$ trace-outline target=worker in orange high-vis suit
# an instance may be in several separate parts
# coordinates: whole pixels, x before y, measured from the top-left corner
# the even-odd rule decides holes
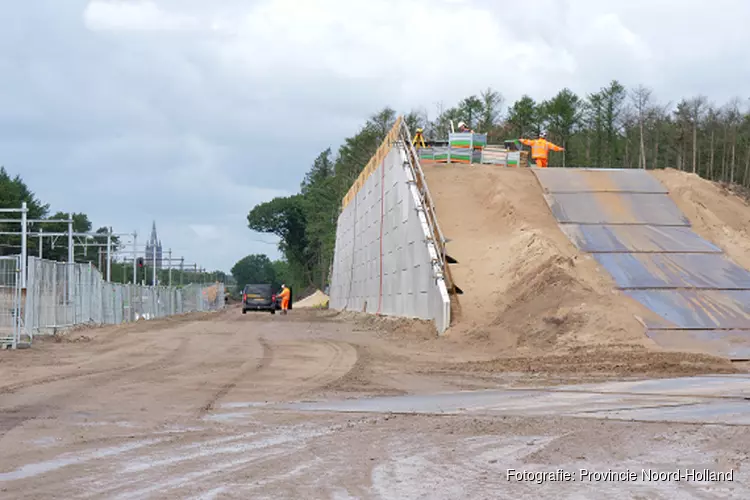
[[[282,290],[280,294],[281,302],[282,314],[287,314],[288,309],[291,295],[289,288],[287,288],[285,284],[282,284]]]
[[[564,151],[565,149],[546,140],[546,133],[542,132],[538,139],[533,140],[527,139],[518,139],[522,144],[531,147],[531,156],[538,166],[542,168],[546,168],[548,164],[548,151],[550,150],[558,152]]]

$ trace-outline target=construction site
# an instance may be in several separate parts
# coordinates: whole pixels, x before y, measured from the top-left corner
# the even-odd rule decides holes
[[[0,498],[642,498],[749,498],[750,433],[750,205],[723,186],[677,170],[537,168],[524,152],[488,143],[478,134],[451,134],[447,146],[422,147],[400,117],[341,203],[330,289],[295,304],[288,316],[243,314],[233,305],[125,324],[80,327],[36,338],[31,349],[0,352]]]

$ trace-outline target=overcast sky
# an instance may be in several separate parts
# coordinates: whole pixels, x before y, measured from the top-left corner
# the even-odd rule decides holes
[[[592,92],[616,78],[627,85],[646,84],[664,101],[701,93],[720,103],[734,96],[747,97],[750,72],[748,60],[750,3],[744,0],[686,1],[528,0],[524,2],[495,0],[125,0],[2,0],[0,40],[0,165],[22,177],[51,210],[86,212],[96,227],[109,224],[118,232],[137,230],[142,242],[154,219],[164,246],[209,269],[229,270],[236,260],[251,252],[277,256],[272,236],[254,234],[247,228],[246,213],[257,203],[294,192],[317,153],[353,134],[369,115],[387,104],[401,112],[423,107],[433,118],[438,100],[447,106],[490,85],[511,102],[525,93],[542,100],[566,86],[580,93]]]

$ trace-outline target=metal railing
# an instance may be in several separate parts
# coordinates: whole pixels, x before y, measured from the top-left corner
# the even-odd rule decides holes
[[[60,329],[86,324],[98,325],[123,323],[164,317],[191,312],[217,310],[224,307],[224,285],[220,283],[208,285],[189,285],[185,287],[147,286],[113,283],[104,280],[101,273],[90,264],[77,264],[45,260],[34,257],[28,257],[28,275],[22,333],[28,335],[30,341],[34,335],[42,333],[53,333]]]
[[[407,163],[414,179],[423,209],[426,220],[431,232],[434,245],[440,261],[436,263],[442,276],[446,281],[446,285],[449,291],[453,291],[453,281],[447,263],[446,240],[438,222],[434,204],[429,188],[419,161],[419,157],[412,143],[412,138],[407,125],[402,119],[397,143],[398,142],[399,147],[403,148],[406,153]]]

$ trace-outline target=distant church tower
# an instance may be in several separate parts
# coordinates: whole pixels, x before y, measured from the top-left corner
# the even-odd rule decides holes
[[[157,269],[162,269],[162,246],[161,242],[158,238],[155,224],[155,220],[152,226],[152,230],[150,238],[146,245],[145,256],[146,265],[148,266],[152,265],[155,253],[156,265]]]

